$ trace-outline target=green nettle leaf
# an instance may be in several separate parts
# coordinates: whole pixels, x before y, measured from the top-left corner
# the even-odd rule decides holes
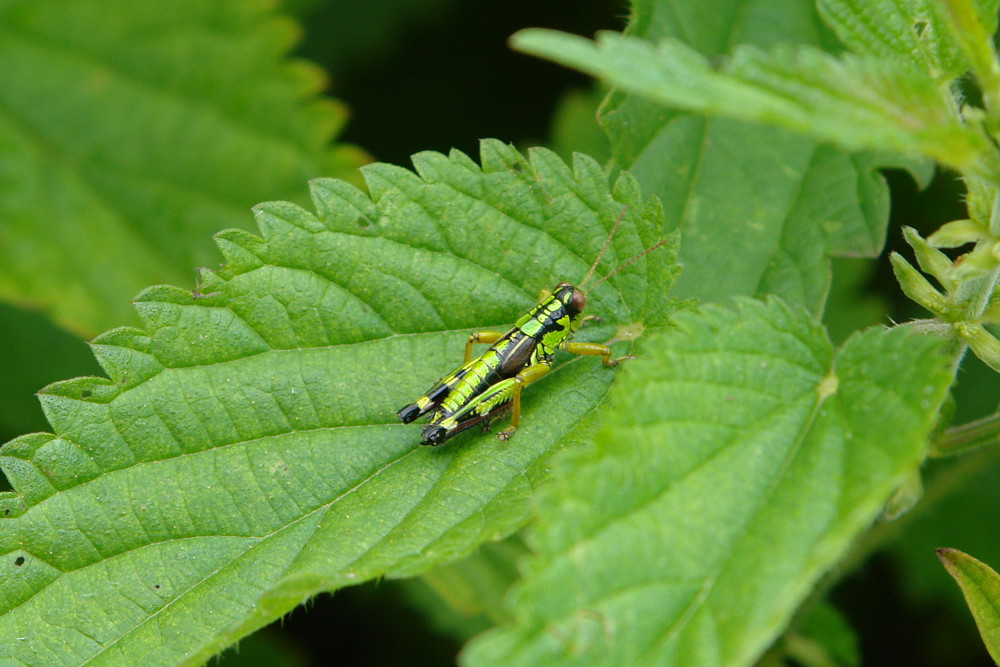
[[[679,260],[686,267],[674,290],[680,298],[693,297],[706,301],[721,301],[735,295],[758,296],[776,294],[820,314],[830,285],[830,256],[875,257],[884,245],[888,215],[888,191],[878,168],[904,166],[921,182],[929,181],[934,165],[877,154],[851,154],[793,132],[728,118],[690,116],[626,90],[614,91],[605,104],[602,123],[612,139],[615,163],[633,174],[645,193],[656,194],[664,204],[667,227],[680,229],[684,237]],[[773,0],[749,5],[741,0],[707,0],[693,4],[684,0],[634,0],[627,34],[655,43],[666,37],[678,39],[708,58],[724,57],[737,44],[750,44],[767,51],[779,44],[807,44],[820,48],[837,48],[832,34],[824,30],[813,4],[799,0]]]
[[[578,156],[571,170],[550,152],[535,149],[528,158],[497,142],[483,143],[481,167],[461,153],[415,155],[416,173],[383,163],[364,168],[368,195],[342,181],[320,180],[312,184],[316,215],[288,203],[263,204],[255,211],[262,237],[233,229],[217,236],[228,265],[218,273],[206,272],[196,293],[170,287],[150,287],[135,300],[146,329],[116,328],[93,341],[94,352],[111,379],[82,378],[50,385],[40,395],[54,434],[31,434],[4,445],[0,461],[15,490],[0,497],[0,661],[22,664],[196,664],[318,592],[385,576],[409,576],[468,553],[482,542],[507,535],[525,523],[530,489],[546,473],[541,461],[599,406],[618,374],[587,358],[560,365],[526,394],[521,430],[506,444],[488,435],[464,434],[440,448],[419,447],[419,427],[398,423],[394,412],[459,363],[469,329],[508,325],[534,302],[540,289],[582,278],[623,210],[624,218],[597,270],[603,274],[660,238],[663,215],[656,200],[643,203],[632,178],[622,175],[610,189],[602,167]],[[604,319],[580,335],[606,341],[619,325],[655,324],[668,309],[665,295],[675,271],[669,247],[640,259],[594,289],[587,310]]]
[[[944,548],[938,550],[938,555],[942,563],[959,585],[975,620],[988,651],[993,660],[1000,665],[1000,577],[995,570],[974,558],[956,549]]]
[[[677,316],[679,328],[648,339],[614,392],[594,449],[569,451],[556,462],[552,480],[538,493],[537,520],[528,542],[536,554],[510,598],[516,623],[473,640],[464,657],[466,664],[721,665],[749,665],[775,640],[819,577],[832,567],[877,515],[892,492],[924,458],[936,411],[945,397],[950,377],[947,356],[938,352],[941,342],[900,329],[873,329],[853,336],[839,349],[834,349],[822,329],[803,311],[773,299],[765,303],[743,300],[735,310],[710,305],[701,315]]]
[[[519,32],[514,38],[517,48],[587,72],[617,86],[674,108],[756,122],[805,133],[852,150],[874,150],[926,156],[960,170],[976,172],[990,148],[987,137],[960,123],[947,91],[932,84],[926,73],[887,61],[844,54],[837,58],[810,46],[779,46],[766,53],[754,47],[738,46],[723,69],[715,69],[707,58],[676,39],[665,39],[655,46],[643,40],[607,31],[598,34],[596,42],[551,30],[532,29]]]
[[[825,22],[834,29],[842,42],[856,53],[912,66],[926,72],[936,81],[946,83],[967,71],[969,64],[947,29],[940,0],[907,0],[903,3],[892,0],[818,0],[817,7]]]
[[[295,41],[298,28],[263,2],[180,0],[166,4],[125,0],[7,0],[0,9],[0,298],[46,308],[62,326],[91,336],[109,327],[136,321],[128,300],[149,283],[189,281],[192,266],[218,264],[218,255],[207,238],[223,227],[248,225],[247,209],[264,197],[306,202],[308,178],[352,173],[361,162],[353,149],[329,146],[329,139],[346,120],[344,108],[315,94],[326,84],[319,69],[281,57]]]

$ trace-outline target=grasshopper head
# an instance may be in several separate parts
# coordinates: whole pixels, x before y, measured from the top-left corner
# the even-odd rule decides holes
[[[553,292],[553,297],[561,303],[572,320],[576,320],[579,315],[586,308],[586,297],[583,291],[574,286],[564,282],[557,285]]]

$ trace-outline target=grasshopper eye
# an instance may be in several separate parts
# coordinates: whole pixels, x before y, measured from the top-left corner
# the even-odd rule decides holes
[[[570,298],[569,304],[577,313],[581,312],[585,309],[587,300],[585,295],[581,290],[574,288]]]

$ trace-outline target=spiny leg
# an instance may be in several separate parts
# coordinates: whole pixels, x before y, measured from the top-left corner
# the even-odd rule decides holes
[[[498,341],[504,334],[503,332],[487,331],[474,331],[470,333],[465,346],[465,354],[463,363],[467,363],[471,359],[472,353],[472,346],[476,343],[492,344]]]
[[[601,356],[603,365],[607,367],[615,367],[619,362],[633,358],[633,355],[628,355],[616,358],[611,358],[611,350],[608,346],[596,343],[576,342],[564,342],[558,348],[574,354],[594,356]]]
[[[509,426],[497,434],[497,438],[502,441],[508,440],[517,429],[519,424],[520,410],[520,395],[522,389],[545,375],[551,368],[549,364],[539,363],[527,367],[520,372],[514,379],[515,383],[512,390],[511,405],[511,422]]]

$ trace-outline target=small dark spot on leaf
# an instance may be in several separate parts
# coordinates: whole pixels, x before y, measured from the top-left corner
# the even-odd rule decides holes
[[[516,172],[521,172],[525,169],[523,163],[519,162],[516,162],[511,165],[511,169]]]
[[[91,397],[93,392],[89,389],[85,389],[81,391],[81,397],[84,398],[89,398]]]
[[[26,559],[22,556],[18,556],[14,561],[14,565],[19,567],[23,565],[25,563]]]
[[[357,225],[361,228],[367,228],[371,226],[371,222],[367,218],[362,216],[357,219]]]
[[[158,590],[160,589],[160,585],[159,584],[155,584],[153,587],[154,590]]]
[[[8,508],[7,508],[5,509],[4,510],[4,516],[9,516],[11,512],[12,511]]]

